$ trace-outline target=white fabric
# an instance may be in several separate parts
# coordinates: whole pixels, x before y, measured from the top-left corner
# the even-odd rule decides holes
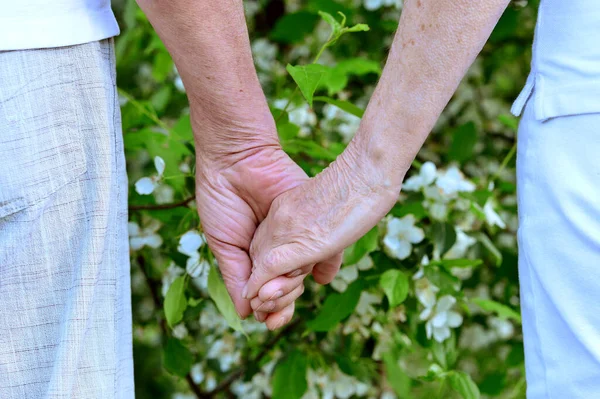
[[[110,6],[110,0],[0,0],[0,50],[10,50],[57,47],[79,44],[110,38],[119,34],[119,28]]]
[[[132,335],[127,217],[127,185],[116,83],[114,50],[111,39],[81,45],[49,49],[0,52],[0,399],[133,399]]]
[[[600,112],[600,0],[541,0],[539,10],[534,42],[530,76],[524,89],[511,110],[516,115],[520,114],[527,99],[534,91],[535,103],[535,118],[542,120],[558,116],[595,112]]]
[[[526,105],[519,129],[517,159],[517,184],[519,219],[518,235],[520,292],[525,354],[528,399],[585,399],[600,398],[600,132],[600,112],[558,117],[543,121],[537,119],[535,90]]]

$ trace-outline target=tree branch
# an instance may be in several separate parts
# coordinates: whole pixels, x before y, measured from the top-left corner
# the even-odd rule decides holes
[[[129,205],[129,211],[150,210],[158,210],[171,209],[179,207],[183,207],[186,206],[195,199],[195,195],[178,202],[165,204],[159,204],[137,205]]]

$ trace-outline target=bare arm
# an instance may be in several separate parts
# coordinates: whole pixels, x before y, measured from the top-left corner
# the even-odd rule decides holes
[[[389,178],[394,187],[399,188],[402,180],[411,163],[469,67],[483,47],[509,0],[410,0],[405,2],[398,30],[394,40],[380,81],[372,97],[358,132],[351,146],[351,150],[365,157],[364,162],[371,164]]]
[[[245,318],[251,311],[250,302],[242,297],[242,289],[250,276],[252,264],[248,254],[251,240],[259,223],[265,218],[274,199],[281,194],[307,181],[307,175],[281,150],[274,122],[255,71],[243,9],[242,0],[137,0],[139,4],[170,52],[181,76],[189,98],[191,119],[196,146],[196,195],[199,214],[207,241],[219,264],[226,286],[240,316]],[[314,269],[339,269],[342,254],[337,252]],[[274,312],[273,317],[291,318],[295,307],[293,303]],[[259,313],[254,313],[258,320],[262,317]]]
[[[358,131],[346,150],[330,167],[309,182],[277,198],[266,219],[257,231],[250,252],[256,267],[247,285],[247,296],[254,299],[251,305],[255,308],[270,299],[274,291],[286,286],[285,277],[273,278],[315,263],[351,244],[375,225],[395,204],[404,177],[421,146],[464,75],[485,43],[510,0],[406,0],[401,20],[381,79],[371,99]],[[270,327],[283,325],[283,320],[277,320]],[[287,304],[281,300],[279,306]]]
[[[278,142],[273,120],[257,77],[250,49],[249,39],[241,0],[212,1],[208,0],[138,0],[138,3],[165,44],[175,63],[185,85],[193,118],[195,139],[203,154],[214,156],[223,154],[227,156],[227,163],[231,162],[230,154],[240,150],[238,146],[244,149]]]

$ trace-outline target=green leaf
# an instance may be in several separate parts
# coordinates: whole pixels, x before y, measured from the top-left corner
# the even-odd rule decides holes
[[[195,307],[199,305],[199,304],[203,302],[203,298],[189,298],[188,301],[188,306],[191,307]]]
[[[181,377],[185,377],[191,369],[194,359],[192,353],[178,340],[173,338],[169,338],[163,353],[163,364],[166,370],[170,373]]]
[[[340,322],[353,313],[358,303],[363,287],[363,281],[357,280],[347,288],[345,292],[340,294],[336,293],[329,295],[323,305],[314,319],[307,322],[307,329],[314,331],[328,331],[334,328]]]
[[[191,141],[193,140],[193,134],[191,125],[190,114],[185,114],[176,122],[171,131],[173,138],[178,140]]]
[[[362,237],[354,244],[347,248],[344,253],[344,264],[348,265],[352,265],[357,263],[365,256],[377,249],[378,237],[378,230],[376,226]]]
[[[235,309],[235,307],[227,291],[224,283],[220,277],[217,268],[213,266],[210,267],[208,279],[208,287],[209,295],[216,305],[219,311],[223,316],[231,328],[237,331],[239,331],[245,334],[239,317]]]
[[[475,298],[470,300],[482,309],[487,312],[492,312],[497,314],[501,318],[506,319],[510,319],[514,320],[519,323],[521,323],[521,317],[519,313],[511,308],[505,305],[495,301],[487,299],[481,298]]]
[[[381,74],[381,66],[378,62],[364,58],[351,58],[339,62],[336,66],[330,69],[328,74],[322,79],[322,85],[326,87],[330,96],[344,89],[348,83],[350,75],[360,76],[372,73]]]
[[[399,306],[407,297],[409,289],[409,281],[407,276],[402,271],[395,269],[391,269],[382,274],[380,278],[380,284],[388,298],[391,307]]]
[[[474,236],[490,253],[494,257],[495,261],[495,264],[498,268],[502,264],[503,258],[502,254],[496,247],[492,242],[490,238],[484,233],[478,231]]]
[[[332,37],[336,37],[339,36],[342,26],[332,15],[326,12],[320,11],[318,11],[318,13],[321,17],[324,20],[331,26],[332,30]]]
[[[514,131],[518,131],[518,123],[519,119],[516,117],[512,115],[506,114],[502,114],[498,116],[498,121],[508,128]]]
[[[314,159],[319,160],[323,160],[331,162],[335,160],[339,154],[327,148],[321,146],[315,142],[310,140],[293,139],[291,140],[282,140],[281,144],[285,152],[292,155],[303,153],[308,155]]]
[[[351,27],[345,29],[345,32],[354,32],[369,31],[370,27],[366,24],[359,23]]]
[[[450,160],[455,160],[462,163],[472,158],[474,151],[475,144],[477,143],[478,137],[476,127],[473,122],[469,122],[457,128],[452,135],[452,142],[448,151],[448,156]]]
[[[321,96],[317,96],[312,100],[328,103],[337,107],[348,113],[358,117],[361,119],[365,111],[353,104],[347,101],[342,100],[338,100],[327,97]]]
[[[435,222],[432,227],[433,231],[433,235],[434,247],[438,252],[440,256],[450,249],[454,244],[456,240],[456,232],[454,227],[452,224],[448,223]]]
[[[390,212],[392,215],[400,218],[406,216],[407,214],[411,214],[417,219],[415,220],[420,220],[427,216],[427,212],[425,209],[421,200],[417,200],[419,201],[414,201],[398,203],[394,206]]]
[[[279,362],[275,368],[272,380],[273,398],[290,399],[299,399],[303,396],[307,389],[306,375],[308,366],[307,358],[303,353],[297,350],[292,350],[283,360]]]
[[[187,281],[185,276],[178,276],[169,287],[164,303],[164,310],[166,319],[168,324],[171,328],[180,321],[187,306],[187,301],[185,296],[185,292]]]
[[[411,380],[398,364],[395,357],[392,353],[386,352],[383,356],[385,366],[387,382],[392,388],[398,397],[404,399],[408,399],[412,397],[411,392]]]
[[[314,93],[323,78],[327,72],[327,67],[317,64],[311,64],[303,66],[295,66],[288,64],[286,68],[298,86],[303,95],[311,107],[312,107]]]
[[[280,140],[289,140],[293,139],[297,137],[300,129],[299,126],[289,122],[285,122],[277,125],[277,129]]]
[[[479,390],[477,386],[468,374],[460,371],[453,371],[448,374],[448,377],[447,377],[451,387],[457,392],[465,399],[480,399],[480,394]]]
[[[295,13],[287,14],[278,19],[273,29],[270,34],[270,38],[275,41],[285,43],[296,43],[302,41],[306,35],[313,31],[319,19],[317,14],[305,11],[300,11]]]

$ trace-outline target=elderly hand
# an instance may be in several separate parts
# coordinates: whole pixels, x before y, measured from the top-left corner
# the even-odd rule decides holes
[[[399,185],[392,185],[375,165],[360,159],[350,147],[331,166],[314,178],[278,196],[273,202],[266,218],[257,229],[250,248],[253,270],[247,285],[244,289],[243,296],[251,299],[253,309],[263,311],[277,311],[290,306],[302,290],[302,280],[311,270],[318,283],[330,282],[333,277],[331,273],[324,276],[320,270],[313,270],[313,266],[337,254],[357,240],[374,226],[391,208],[396,202],[400,189]],[[266,319],[267,326],[272,330],[281,327],[290,321],[292,313],[271,313]]]
[[[225,284],[240,317],[244,318],[251,313],[250,302],[242,297],[242,289],[250,276],[252,265],[248,254],[251,240],[259,223],[265,218],[274,199],[308,180],[304,171],[289,158],[280,147],[275,133],[258,135],[257,137],[272,137],[245,149],[236,148],[234,143],[221,149],[211,148],[197,154],[196,181],[196,194],[199,214],[207,241],[218,262]],[[321,274],[334,276],[341,264],[341,255],[331,252],[331,259],[318,266],[316,270],[321,270]],[[288,306],[269,310],[275,313],[271,316],[291,318],[294,310],[293,299]],[[299,282],[300,288],[286,297],[295,299],[301,294],[302,276],[293,281]],[[255,318],[264,322],[264,314],[255,311]]]

